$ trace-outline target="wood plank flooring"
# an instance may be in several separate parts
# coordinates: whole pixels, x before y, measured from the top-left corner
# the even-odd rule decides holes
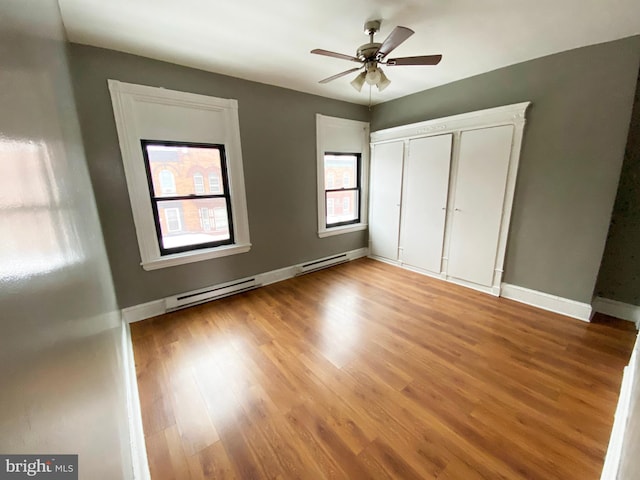
[[[599,479],[624,367],[628,362],[635,336],[634,324],[604,317],[590,324],[463,288],[365,258],[353,262],[131,325],[146,444],[152,479],[458,479]]]

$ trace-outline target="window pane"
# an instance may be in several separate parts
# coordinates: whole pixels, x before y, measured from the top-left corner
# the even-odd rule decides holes
[[[188,199],[176,201],[159,201],[157,205],[159,216],[163,248],[168,249],[179,247],[198,245],[208,243],[230,240],[229,223],[227,212],[226,199],[222,198],[209,198],[207,199]]]
[[[353,188],[357,188],[357,173],[358,157],[355,155],[337,155],[325,154],[324,159],[325,185],[325,189]]]
[[[358,216],[358,198],[357,191],[335,191],[337,192],[327,192],[327,225],[357,220]]]
[[[194,194],[205,194],[205,178],[209,178],[210,183],[213,174],[220,180],[222,176],[220,149],[213,147],[171,146],[159,145],[146,145],[146,150],[149,162],[149,166],[153,182],[155,197],[172,196],[184,196]],[[210,193],[219,194],[224,194],[222,182],[219,182],[218,191]]]

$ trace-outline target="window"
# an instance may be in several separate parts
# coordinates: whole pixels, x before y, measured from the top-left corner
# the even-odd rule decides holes
[[[346,188],[351,184],[351,176],[349,172],[347,171],[346,170],[343,174],[343,187]]]
[[[176,193],[175,178],[172,172],[168,170],[162,169],[159,174],[160,187],[161,193],[166,194]]]
[[[205,194],[204,178],[200,173],[196,173],[193,178],[194,186],[194,190],[195,194]]]
[[[233,243],[233,232],[228,229],[232,213],[230,203],[228,183],[226,179],[226,166],[224,145],[220,145],[162,141],[142,140],[141,144],[149,183],[152,206],[156,222],[156,229],[161,255],[183,252],[189,250],[214,247]],[[170,162],[178,177],[178,185],[189,185],[188,173],[193,167],[219,169],[223,172],[222,192],[217,194],[204,194],[204,177],[197,173],[192,177],[196,193],[192,193],[189,187],[185,187],[170,195],[162,193],[162,188],[158,189],[154,182],[156,170],[166,171],[163,166]],[[224,217],[224,229],[217,228],[215,234],[210,234],[211,224],[209,217],[209,209],[217,209],[219,217]],[[160,211],[164,211],[165,223],[161,221]],[[180,218],[181,211],[184,219],[184,225]]]
[[[335,213],[335,202],[334,198],[327,198],[327,216],[329,217],[333,217]]]
[[[360,212],[358,208],[352,208],[351,205],[357,206],[361,198],[360,173],[361,158],[360,154],[346,153],[326,153],[324,156],[324,170],[327,177],[325,193],[326,209],[326,218],[325,225],[327,228],[346,225],[356,224],[360,222]],[[342,188],[331,188],[332,183],[328,180],[334,171],[343,172],[342,176],[343,180],[348,179],[354,179],[351,183],[343,183]],[[341,206],[341,210],[338,215],[335,211],[335,202],[340,202]]]
[[[326,184],[326,188],[331,189],[335,188],[335,175],[333,171],[327,171],[326,168],[326,164],[325,166]]]
[[[210,193],[220,193],[220,180],[219,175],[215,172],[211,172],[208,177],[209,183],[209,189]]]
[[[317,151],[318,235],[320,238],[367,229],[367,207],[369,152],[369,124],[365,122],[324,116],[317,113],[316,117]]]
[[[180,218],[180,212],[179,208],[163,208],[166,225],[166,231],[172,233],[181,231],[182,225]]]
[[[242,253],[250,250],[249,230],[240,142],[237,101],[108,80],[140,254],[142,268],[150,270]]]
[[[228,218],[225,214],[224,210],[220,208],[216,208],[214,209],[215,231],[223,231],[228,228]]]

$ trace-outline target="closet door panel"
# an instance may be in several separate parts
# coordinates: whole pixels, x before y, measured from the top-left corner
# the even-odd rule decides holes
[[[371,164],[369,229],[371,254],[392,260],[398,260],[399,233],[404,143],[400,141],[391,143],[375,145],[372,155]]]
[[[501,126],[461,132],[452,226],[448,258],[448,275],[453,277],[487,286],[492,286],[502,217],[506,183],[513,135],[513,125]]]
[[[452,143],[452,134],[410,140],[409,145],[409,155],[405,165],[403,206],[401,232],[402,262],[406,264],[437,273],[441,272],[443,242],[444,236]]]

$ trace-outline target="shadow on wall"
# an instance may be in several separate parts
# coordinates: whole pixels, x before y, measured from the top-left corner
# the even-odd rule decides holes
[[[598,296],[633,305],[640,306],[640,72],[639,70],[632,116],[621,175],[604,254],[599,274],[596,292]]]

